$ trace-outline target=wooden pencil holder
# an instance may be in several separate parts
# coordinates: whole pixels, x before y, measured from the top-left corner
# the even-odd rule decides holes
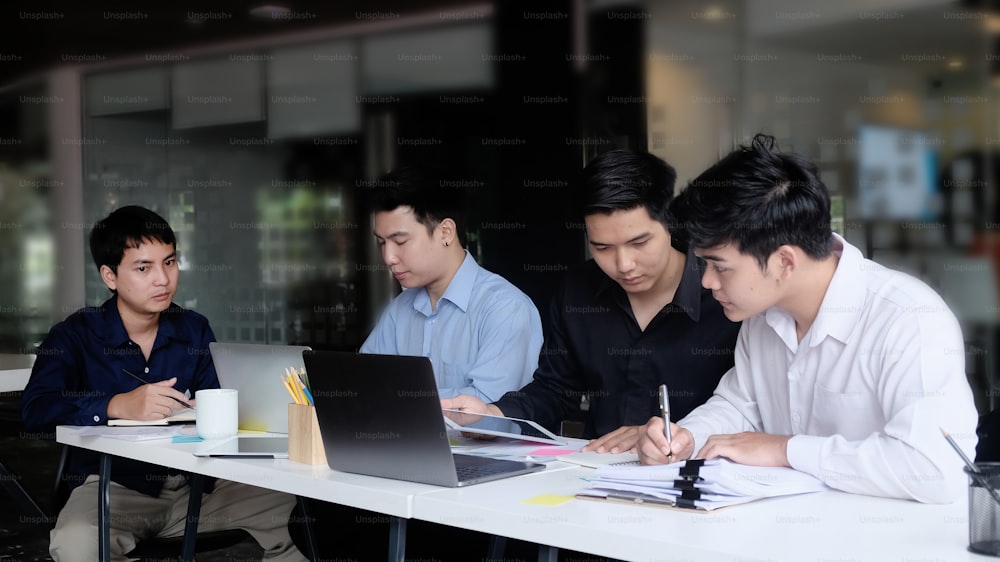
[[[315,406],[288,403],[288,422],[289,460],[301,463],[315,465],[326,465],[327,463],[324,447],[320,432]]]

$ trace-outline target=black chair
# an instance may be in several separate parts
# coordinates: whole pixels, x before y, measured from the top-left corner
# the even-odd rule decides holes
[[[977,429],[978,440],[975,459],[976,462],[1000,462],[1000,408],[980,417]]]
[[[35,500],[24,488],[20,483],[17,477],[0,461],[0,489],[3,489],[15,502],[24,515],[36,521],[43,521],[48,520],[48,516]]]
[[[184,537],[146,539],[138,543],[134,549],[126,554],[130,558],[160,562],[164,560],[182,556],[184,545]],[[243,529],[232,529],[197,533],[195,540],[194,553],[202,553],[231,547],[248,539],[253,540],[251,535]],[[70,491],[65,479],[65,469],[72,446],[64,445],[61,454],[56,472],[51,521],[54,523],[58,514],[68,499]],[[204,486],[204,475],[192,475],[189,479],[191,490],[189,509],[189,519],[194,508],[195,517],[200,509],[201,491]]]

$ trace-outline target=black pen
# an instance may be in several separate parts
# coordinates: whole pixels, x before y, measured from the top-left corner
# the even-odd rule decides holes
[[[137,375],[131,372],[126,369],[122,369],[124,373],[134,378],[144,384],[149,384],[148,382]],[[172,396],[169,397],[185,407],[191,409],[192,407],[191,405],[183,401]]]

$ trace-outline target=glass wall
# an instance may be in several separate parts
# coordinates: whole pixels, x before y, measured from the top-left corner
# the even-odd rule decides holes
[[[304,36],[171,48],[77,68],[76,86],[52,91],[53,79],[6,88],[0,96],[0,330],[2,351],[24,351],[44,335],[48,325],[84,304],[97,304],[108,296],[87,257],[86,227],[121,204],[147,204],[168,218],[178,232],[183,272],[178,302],[207,314],[221,340],[305,344],[323,348],[356,349],[383,304],[397,290],[375,251],[363,202],[375,178],[400,161],[431,163],[450,171],[449,188],[466,190],[473,204],[472,249],[486,266],[517,283],[544,309],[561,273],[583,258],[582,226],[565,205],[574,173],[594,154],[613,147],[647,148],[677,167],[680,186],[759,130],[816,162],[834,196],[835,228],[873,259],[923,278],[942,293],[964,323],[968,371],[984,410],[995,405],[997,337],[1000,199],[997,195],[997,103],[1000,15],[969,3],[935,0],[847,0],[839,2],[776,0],[566,2],[539,9],[497,3],[386,20],[366,18]]]
[[[418,103],[428,92],[473,93],[492,85],[492,66],[480,58],[492,42],[489,23],[481,20],[473,23],[449,22],[386,33],[365,32],[303,44],[262,45],[248,50],[217,48],[194,55],[174,56],[172,60],[86,73],[83,79],[83,173],[84,216],[97,220],[123,204],[145,205],[164,215],[176,231],[182,276],[176,302],[208,316],[219,340],[265,343],[295,343],[326,349],[356,350],[367,333],[370,319],[360,313],[369,295],[380,302],[389,296],[386,271],[373,251],[367,214],[359,204],[376,176],[391,167],[390,155],[372,150],[370,124],[384,118],[385,108],[416,104],[417,114],[433,120],[447,105]],[[98,304],[110,295],[93,268],[88,268],[85,279],[87,304]],[[421,71],[404,53],[434,62]],[[400,116],[388,111],[389,122],[399,122]]]
[[[56,183],[51,174],[46,107],[52,100],[43,81],[34,81],[0,93],[0,180],[0,288],[0,353],[29,354],[48,330],[53,312],[53,295],[57,274],[53,233],[54,217],[50,211],[49,201]]]
[[[757,131],[774,135],[783,148],[795,150],[817,163],[822,178],[834,195],[835,228],[874,260],[923,278],[939,291],[961,319],[966,339],[967,370],[983,411],[996,407],[996,338],[1000,309],[997,299],[997,175],[997,43],[1000,15],[965,3],[893,1],[796,2],[776,1],[650,3],[648,66],[650,105],[650,148],[678,166],[682,184],[738,144],[747,143]]]

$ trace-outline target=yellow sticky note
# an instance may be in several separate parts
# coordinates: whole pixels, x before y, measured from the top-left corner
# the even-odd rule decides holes
[[[574,496],[568,496],[552,494],[543,494],[524,500],[522,503],[526,504],[552,506],[560,505],[574,499]]]

